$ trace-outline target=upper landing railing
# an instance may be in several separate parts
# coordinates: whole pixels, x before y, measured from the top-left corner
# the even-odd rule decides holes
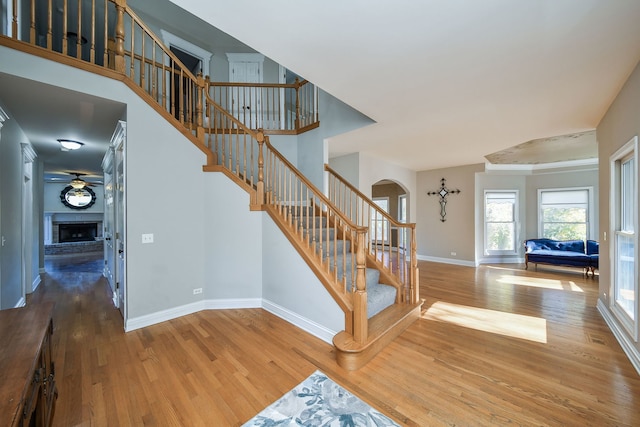
[[[81,60],[84,66],[96,66],[128,77],[127,82],[142,90],[153,99],[155,107],[171,115],[195,136],[202,140],[204,129],[203,124],[207,119],[204,115],[204,92],[250,130],[263,129],[265,133],[296,134],[318,127],[318,96],[316,87],[306,81],[283,84],[254,84],[211,82],[209,78],[194,75],[142,21],[124,0],[9,0],[5,7],[0,6],[0,15],[8,17],[10,24],[1,28],[0,44],[10,39],[43,49],[38,53],[51,59],[64,62],[65,56]]]

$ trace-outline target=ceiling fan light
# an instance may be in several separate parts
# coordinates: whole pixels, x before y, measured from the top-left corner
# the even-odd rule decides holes
[[[75,189],[81,189],[85,187],[86,186],[86,182],[84,180],[77,178],[72,180],[71,179],[70,185]]]
[[[84,143],[77,141],[66,139],[60,139],[56,140],[58,141],[63,149],[70,150],[76,150],[80,148],[84,145]]]

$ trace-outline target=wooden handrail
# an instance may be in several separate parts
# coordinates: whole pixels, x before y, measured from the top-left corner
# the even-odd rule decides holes
[[[303,86],[303,82],[297,83],[255,83],[233,82],[210,82],[210,86],[221,87],[254,87],[277,88],[288,88],[295,89]],[[308,83],[306,80],[304,82]]]
[[[319,198],[326,204],[336,211],[336,215],[343,221],[356,231],[365,231],[369,228],[365,226],[360,226],[355,223],[349,218],[326,196],[313,184],[290,162],[271,144],[267,137],[266,143],[270,151],[274,153],[283,163],[297,175],[298,179],[304,183],[307,186],[314,189],[315,195]]]
[[[404,227],[415,228],[416,223],[402,223],[396,220],[369,199],[369,197],[364,194],[333,169],[326,163],[323,169],[336,177],[340,180],[342,184],[349,188],[352,192],[356,194],[361,198],[368,201],[370,206],[377,211],[386,219],[393,225],[397,227]]]
[[[132,17],[134,21],[145,33],[150,38],[159,46],[162,48],[164,54],[171,58],[174,63],[179,64],[185,75],[185,77],[197,83],[197,77],[188,69],[182,66],[182,63],[169,48],[164,45],[164,42],[159,39],[153,32],[135,13],[132,9],[126,7],[126,13]]]

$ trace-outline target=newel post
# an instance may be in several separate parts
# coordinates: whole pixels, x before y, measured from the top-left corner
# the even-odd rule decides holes
[[[124,12],[126,5],[126,0],[116,0],[115,2],[117,17],[116,16],[115,51],[115,71],[125,74],[125,60],[124,56],[125,52],[124,47],[125,37],[124,16]]]
[[[301,105],[300,96],[300,88],[301,86],[298,78],[296,77],[294,84],[295,84],[296,96],[296,108],[295,129],[296,131],[300,129],[301,125],[301,108],[300,103]]]
[[[201,72],[197,74],[197,87],[196,91],[197,95],[196,104],[196,135],[198,139],[202,142],[204,142],[204,138],[203,117],[203,93],[205,89],[204,78]]]
[[[416,231],[416,225],[412,224],[411,228],[410,261],[410,291],[409,296],[411,304],[417,304],[420,298],[419,295],[419,271],[417,261],[417,254]]]
[[[366,256],[365,252],[366,248],[366,229],[358,229],[356,233],[356,276],[355,291],[353,299],[354,315],[354,329],[353,336],[355,342],[363,344],[367,341],[368,335],[367,302],[366,277]]]
[[[262,205],[265,203],[264,168],[264,144],[265,138],[264,134],[262,130],[257,133],[258,151],[258,180],[256,186],[256,205]]]

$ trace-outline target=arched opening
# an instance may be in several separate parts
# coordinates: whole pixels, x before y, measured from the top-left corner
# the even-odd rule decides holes
[[[373,184],[371,189],[372,199],[374,203],[388,214],[394,220],[401,223],[405,223],[409,222],[409,195],[406,189],[395,181],[384,179]],[[382,218],[372,215],[373,226],[377,228],[377,232],[372,235],[385,236],[381,239],[376,239],[376,244],[395,248],[404,246],[406,237],[399,235],[397,227],[390,225],[389,230],[386,230],[387,224]],[[378,221],[374,220],[378,217]]]

